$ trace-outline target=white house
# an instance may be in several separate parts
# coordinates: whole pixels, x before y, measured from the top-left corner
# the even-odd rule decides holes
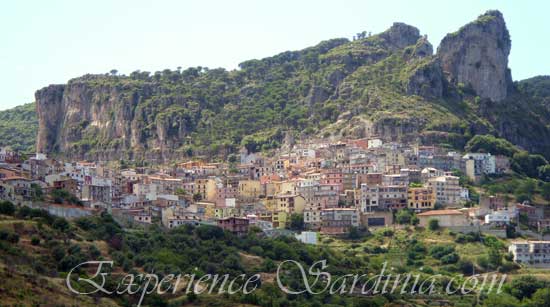
[[[485,216],[485,223],[488,224],[509,224],[512,218],[511,216],[513,213],[505,211],[495,211]]]
[[[517,241],[510,244],[509,248],[509,252],[512,253],[514,262],[527,265],[545,267],[550,267],[550,241]]]
[[[373,139],[369,139],[367,142],[367,145],[369,149],[372,148],[378,148],[382,146],[383,144],[382,140],[377,138]]]
[[[303,243],[308,244],[316,245],[318,241],[318,232],[304,231],[299,234],[295,234],[296,239]]]

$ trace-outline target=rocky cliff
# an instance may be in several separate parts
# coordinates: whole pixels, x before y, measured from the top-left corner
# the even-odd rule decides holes
[[[441,60],[442,69],[448,74],[449,81],[453,83],[461,83],[467,86],[471,86],[478,96],[496,101],[500,101],[506,98],[512,82],[511,74],[508,68],[508,58],[511,48],[511,40],[502,15],[499,11],[488,11],[473,22],[466,25],[454,33],[446,35],[438,48],[437,55]]]
[[[434,56],[432,44],[415,27],[396,22],[387,31],[355,40],[333,39],[303,50],[285,52],[269,58],[242,62],[239,70],[209,69],[200,67],[174,71],[169,70],[153,73],[136,71],[128,76],[110,75],[89,75],[71,80],[65,85],[52,85],[36,92],[36,98],[39,126],[37,151],[83,158],[106,159],[152,159],[167,160],[183,156],[208,154],[213,155],[235,152],[242,144],[251,150],[266,150],[280,146],[286,136],[354,137],[375,135],[390,140],[420,140],[460,148],[472,136],[478,133],[490,133],[507,138],[530,150],[550,155],[549,116],[539,100],[513,85],[507,63],[511,44],[502,13],[490,10],[476,20],[444,38]],[[538,135],[525,135],[526,127]],[[520,109],[523,117],[512,115]]]

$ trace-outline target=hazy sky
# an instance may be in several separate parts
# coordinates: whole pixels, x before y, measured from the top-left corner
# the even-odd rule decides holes
[[[355,33],[365,30],[377,33],[387,29],[395,20],[417,26],[423,34],[427,34],[435,48],[446,33],[454,31],[488,9],[498,9],[503,12],[512,40],[510,63],[514,80],[550,73],[550,23],[548,16],[550,5],[548,1],[391,1],[387,0],[329,1],[314,0],[240,1],[236,0],[214,1],[137,1],[45,1],[5,0],[0,5],[0,90],[0,110],[33,101],[35,90],[53,83],[65,83],[68,79],[88,73],[104,73],[114,69],[126,74],[138,69],[152,72],[169,68],[196,66],[234,68],[244,60],[269,56],[288,50],[296,50],[313,45],[322,40],[339,37],[351,38]]]

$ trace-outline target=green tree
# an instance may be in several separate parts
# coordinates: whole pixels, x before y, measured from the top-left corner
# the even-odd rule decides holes
[[[550,182],[550,164],[546,164],[538,167],[538,178],[546,182]]]
[[[495,293],[491,293],[483,302],[483,306],[488,307],[519,307],[520,303],[518,299],[508,294],[504,293],[497,294]]]
[[[528,306],[537,307],[546,307],[550,306],[550,288],[546,287],[539,289],[532,295],[532,298],[528,305]]]
[[[32,236],[31,240],[31,244],[36,246],[37,245],[41,244],[40,243],[40,238],[37,236]]]
[[[290,229],[296,231],[300,231],[304,229],[304,222],[303,215],[301,214],[293,213],[290,218]]]
[[[185,189],[181,188],[177,188],[175,191],[175,194],[178,195],[182,196],[187,194],[187,191]]]
[[[410,224],[412,216],[411,212],[410,211],[406,209],[401,209],[403,210],[399,210],[396,214],[396,221],[397,223],[402,225],[406,224]]]
[[[416,215],[413,215],[411,219],[410,224],[415,226],[419,224],[420,220],[419,219]]]
[[[34,183],[32,184],[31,185],[33,201],[43,201],[44,199],[44,194],[42,189],[40,185]]]
[[[530,298],[538,290],[544,287],[544,283],[536,278],[532,276],[528,275],[524,275],[514,279],[513,279],[509,286],[509,293],[518,299],[521,300],[525,298]]]
[[[541,155],[535,154],[530,154],[525,151],[514,153],[512,161],[512,167],[515,171],[526,175],[533,178],[538,178],[539,174],[539,167],[543,166],[548,164],[547,160]]]
[[[546,182],[548,183],[544,183],[541,188],[541,194],[544,199],[548,201],[550,201],[550,182]]]
[[[433,231],[438,230],[439,228],[439,221],[435,219],[430,219],[428,223],[428,228]]]
[[[70,224],[63,218],[56,218],[52,226],[53,228],[58,230],[64,233],[68,231],[70,228]]]
[[[511,143],[504,139],[498,138],[491,135],[477,135],[468,141],[465,147],[465,151],[472,152],[481,152],[490,153],[494,155],[503,155],[511,157],[515,153],[519,150]]]
[[[15,212],[15,207],[11,202],[7,201],[0,201],[0,214],[7,215],[13,215]]]
[[[351,226],[348,233],[348,238],[353,240],[357,240],[357,239],[361,238],[361,233],[358,227],[354,226]]]

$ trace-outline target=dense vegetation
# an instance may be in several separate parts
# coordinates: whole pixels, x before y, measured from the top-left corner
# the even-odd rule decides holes
[[[0,111],[0,147],[9,146],[14,150],[26,152],[34,152],[36,136],[38,128],[38,120],[36,114],[34,102],[3,111]]]
[[[437,285],[443,285],[453,277],[464,280],[457,275],[496,271],[514,273],[518,268],[509,261],[503,242],[493,237],[483,237],[476,234],[459,235],[436,229],[422,231],[411,227],[400,230],[382,229],[371,234],[363,233],[352,240],[338,241],[326,237],[320,246],[304,245],[289,237],[265,238],[254,228],[246,237],[237,237],[214,226],[184,226],[168,231],[155,227],[146,230],[123,230],[109,215],[81,218],[72,223],[52,216],[44,211],[24,207],[18,208],[4,201],[0,205],[0,263],[9,264],[9,271],[0,266],[0,277],[10,277],[11,282],[1,286],[5,303],[22,302],[21,294],[25,292],[24,303],[35,304],[45,300],[68,306],[78,301],[78,305],[91,306],[95,303],[104,306],[135,304],[140,297],[126,295],[114,296],[96,294],[89,296],[70,296],[62,280],[70,269],[86,260],[113,259],[115,266],[106,286],[114,286],[125,273],[155,272],[161,277],[167,274],[195,273],[199,276],[210,273],[237,275],[262,273],[260,288],[251,294],[219,295],[147,295],[144,306],[237,306],[242,303],[257,306],[379,306],[392,302],[397,304],[417,301],[418,295],[412,296],[400,294],[370,296],[352,296],[344,294],[297,295],[285,294],[280,291],[274,278],[277,266],[282,260],[292,259],[309,266],[319,259],[326,259],[329,266],[324,270],[336,276],[380,272],[385,260],[396,272],[420,274],[422,280],[434,274],[443,275]],[[539,291],[545,283],[537,279],[513,278],[513,282],[505,287],[505,295],[516,298],[512,302],[537,302],[544,298]],[[476,295],[456,296],[435,295],[425,299],[437,304],[448,302],[453,306],[472,306]],[[288,273],[282,276],[283,283],[299,291],[303,282],[295,269],[287,268]],[[509,306],[493,302],[498,298],[492,295],[481,294],[480,299],[487,306]],[[25,276],[41,279],[42,283],[33,283]],[[94,272],[79,270],[83,277]]]

